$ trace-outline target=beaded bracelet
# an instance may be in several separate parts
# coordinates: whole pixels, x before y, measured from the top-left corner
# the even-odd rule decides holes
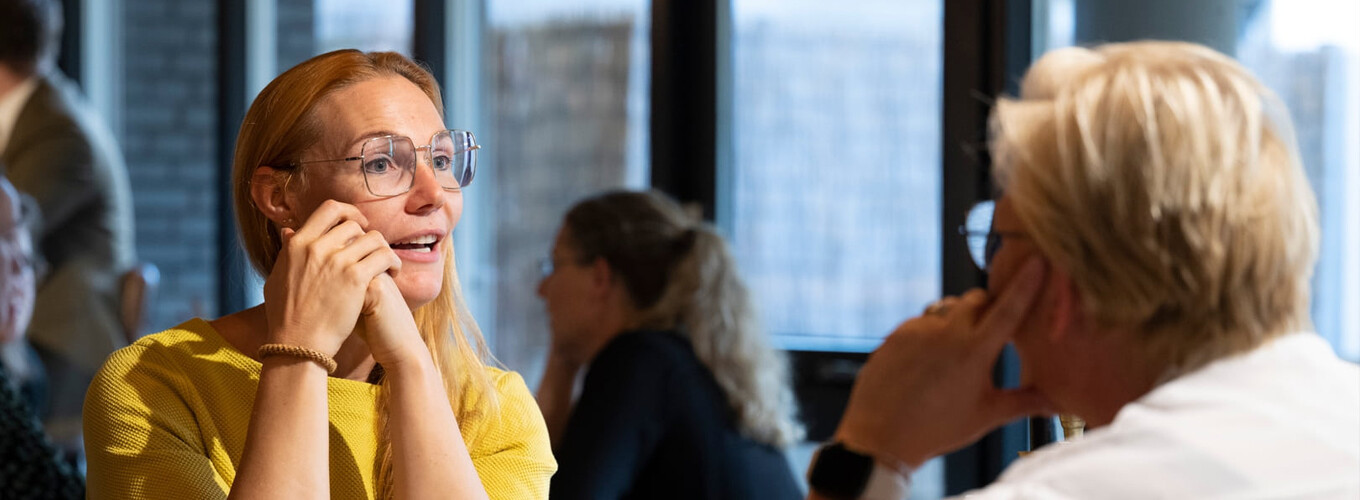
[[[337,368],[337,362],[330,356],[315,350],[298,346],[283,344],[266,344],[261,346],[257,352],[257,357],[262,360],[273,355],[284,355],[302,358],[315,362],[325,368],[328,374],[333,374]]]

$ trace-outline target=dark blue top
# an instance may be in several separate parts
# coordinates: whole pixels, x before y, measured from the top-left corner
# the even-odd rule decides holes
[[[621,334],[607,345],[590,365],[583,388],[555,454],[560,467],[552,480],[550,498],[555,499],[791,499],[803,497],[782,451],[740,435],[733,412],[711,373],[696,357],[688,341],[674,332],[638,331]]]
[[[84,486],[82,477],[61,455],[46,437],[36,417],[30,410],[26,401],[14,388],[4,364],[0,361],[0,499],[73,499],[84,498]]]

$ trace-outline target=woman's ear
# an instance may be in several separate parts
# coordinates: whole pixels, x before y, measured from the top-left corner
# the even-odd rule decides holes
[[[258,166],[251,177],[250,193],[255,206],[270,220],[281,227],[296,227],[295,201],[288,191],[286,182],[282,183],[278,182],[280,178],[284,178],[277,169],[267,166]]]
[[[1049,333],[1049,340],[1053,342],[1060,342],[1072,333],[1072,329],[1085,323],[1085,312],[1078,292],[1070,277],[1062,270],[1055,266],[1050,265],[1046,289],[1051,290],[1052,300],[1052,306],[1050,310],[1052,315],[1052,326]]]
[[[598,257],[591,263],[592,289],[602,296],[607,295],[610,288],[614,285],[613,273],[607,261],[602,257]]]

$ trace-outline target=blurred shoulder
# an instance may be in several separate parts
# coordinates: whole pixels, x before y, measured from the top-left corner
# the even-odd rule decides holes
[[[596,362],[603,358],[619,358],[637,364],[647,364],[662,360],[676,360],[694,357],[693,350],[688,340],[678,332],[665,330],[640,330],[622,333],[613,339],[598,355]]]

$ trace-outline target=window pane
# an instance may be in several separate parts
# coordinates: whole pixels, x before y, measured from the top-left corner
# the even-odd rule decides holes
[[[368,0],[316,0],[314,4],[315,50],[317,54],[345,48],[355,48],[366,51],[395,51],[410,56],[413,48],[414,21],[413,0],[386,0],[379,2]]]
[[[467,215],[477,218],[482,229],[478,237],[461,240],[474,248],[459,247],[460,266],[471,266],[464,274],[470,303],[499,360],[522,374],[532,387],[538,384],[549,339],[546,315],[535,290],[540,280],[537,262],[549,254],[562,214],[578,199],[612,187],[646,187],[647,85],[649,70],[650,3],[642,0],[580,0],[576,1],[502,0],[488,2],[482,52],[486,71],[480,102],[487,116],[477,135],[486,146],[477,177],[467,192]]]
[[[720,214],[720,220],[729,221],[734,252],[761,311],[765,326],[784,349],[869,351],[897,324],[940,295],[942,2],[936,0],[868,1],[838,4],[829,10],[824,2],[809,0],[734,0],[733,5],[733,171],[722,177],[732,197],[731,213]],[[934,459],[913,475],[912,498],[927,499],[943,497],[943,461]],[[814,446],[808,443],[789,452],[796,470],[805,470]]]
[[[1360,362],[1360,146],[1355,138],[1360,137],[1360,34],[1355,25],[1360,16],[1360,4],[1352,0],[1268,0],[1260,2],[1249,14],[1237,46],[1237,57],[1284,100],[1294,121],[1303,162],[1320,207],[1321,246],[1312,289],[1312,316],[1318,332],[1328,340],[1342,357]]]
[[[1354,361],[1360,360],[1360,144],[1354,139],[1360,136],[1360,31],[1355,30],[1355,20],[1360,18],[1360,5],[1353,0],[1257,0],[1245,2],[1224,1],[1187,3],[1162,1],[1172,7],[1158,12],[1169,18],[1194,20],[1191,24],[1157,21],[1143,36],[1205,40],[1217,49],[1234,55],[1281,98],[1290,110],[1304,166],[1316,195],[1320,210],[1321,246],[1312,286],[1312,317],[1319,334],[1326,338],[1341,357]],[[1051,0],[1036,3],[1042,33],[1036,33],[1037,46],[1053,48],[1111,37],[1105,31],[1141,29],[1137,23],[1122,18],[1118,26],[1094,28],[1085,19],[1115,17],[1089,13],[1103,9],[1133,8],[1118,2]],[[1167,26],[1181,26],[1182,32],[1166,32]],[[1115,38],[1122,39],[1133,33],[1125,33]]]
[[[824,2],[809,0],[739,0],[734,3],[734,144],[732,229],[734,249],[761,308],[765,324],[783,347],[793,349],[870,350],[899,322],[940,295],[940,148],[942,3],[935,0],[857,2],[826,10]]]

